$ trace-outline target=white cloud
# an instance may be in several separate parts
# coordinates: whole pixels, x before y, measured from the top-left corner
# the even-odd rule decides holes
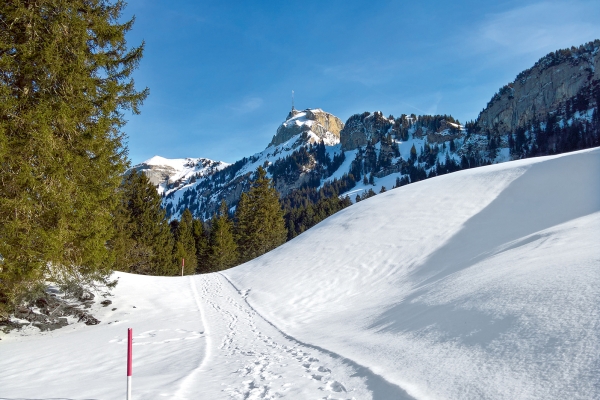
[[[579,45],[600,37],[600,25],[597,20],[600,16],[600,3],[585,1],[558,1],[556,2],[542,2],[516,8],[505,12],[488,15],[475,30],[470,42],[476,51],[495,53],[496,57],[503,58],[534,53],[545,53],[559,49]]]

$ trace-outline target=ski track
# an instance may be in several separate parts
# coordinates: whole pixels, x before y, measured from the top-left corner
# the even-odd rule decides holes
[[[179,389],[175,394],[175,398],[184,398],[186,393],[190,393],[190,387],[198,380],[198,376],[205,367],[211,355],[211,351],[212,339],[209,330],[209,326],[206,319],[206,313],[203,309],[202,304],[193,276],[190,275],[189,282],[193,297],[202,321],[204,338],[206,338],[206,350],[198,366],[194,369],[182,379]],[[207,297],[206,286],[203,286],[203,297]]]
[[[241,399],[276,399],[284,397],[295,398],[350,399],[369,399],[373,396],[367,388],[365,377],[357,373],[356,369],[333,356],[300,343],[279,331],[246,303],[247,292],[239,292],[221,273],[190,277],[190,284],[203,320],[206,343],[206,354],[202,356],[198,367],[190,372],[181,382],[180,387],[175,396],[179,398],[195,397],[206,389],[207,382],[211,381],[213,393],[220,391],[220,398]]]

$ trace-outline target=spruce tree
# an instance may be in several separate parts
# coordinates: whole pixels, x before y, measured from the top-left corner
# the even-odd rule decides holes
[[[50,279],[66,283],[75,280],[81,283],[105,280],[109,273],[112,260],[106,243],[113,236],[113,214],[119,198],[115,195],[127,163],[124,135],[120,130],[125,123],[123,109],[139,114],[139,108],[148,91],[136,92],[131,75],[142,57],[143,46],[128,49],[124,35],[132,28],[133,20],[120,22],[124,2],[103,0],[56,0],[20,1],[9,0],[0,2],[0,179],[1,185],[0,204],[0,318],[32,288]]]
[[[267,178],[265,170],[260,166],[256,172],[256,178],[253,182],[248,193],[242,193],[236,212],[237,221],[236,234],[241,260],[247,261],[257,257],[277,247],[285,242],[286,236],[286,229],[278,193],[273,186],[271,179]]]
[[[417,159],[417,152],[414,144],[413,144],[410,150],[410,154],[409,161],[412,166]]]
[[[173,242],[169,224],[164,211],[161,207],[161,198],[145,174],[132,172],[125,177],[119,191],[119,205],[115,218],[115,223],[117,234],[110,243],[115,256],[115,268],[119,270],[141,274],[158,275],[175,275],[177,271],[172,262],[172,255]]]
[[[234,239],[233,224],[228,214],[228,210],[225,201],[222,201],[218,215],[216,214],[212,217],[208,257],[209,271],[217,271],[233,267],[238,262],[238,251],[236,243]]]
[[[196,271],[197,273],[209,272],[208,257],[208,240],[204,231],[203,223],[198,219],[194,219],[192,225],[192,230],[194,238],[195,243],[197,264]]]
[[[195,273],[197,265],[195,240],[193,232],[193,218],[191,212],[186,208],[183,212],[176,230],[175,237],[174,258],[174,262],[181,267],[182,259],[185,260],[184,265],[184,274],[187,275]]]

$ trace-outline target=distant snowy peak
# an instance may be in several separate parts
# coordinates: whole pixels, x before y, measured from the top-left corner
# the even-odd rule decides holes
[[[155,156],[135,166],[130,170],[144,172],[152,184],[158,187],[158,191],[162,194],[170,186],[177,186],[199,178],[211,175],[220,170],[225,168],[230,165],[221,161],[216,161],[205,158],[193,158],[169,159],[159,156]]]
[[[292,109],[287,118],[279,127],[269,146],[276,146],[288,141],[293,137],[301,133],[306,134],[302,137],[309,143],[315,143],[323,141],[326,145],[331,146],[338,144],[340,140],[340,131],[344,128],[344,123],[337,117],[320,109],[308,109],[301,111]]]

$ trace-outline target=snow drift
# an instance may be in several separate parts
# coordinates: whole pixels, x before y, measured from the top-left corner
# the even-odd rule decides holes
[[[351,206],[270,253],[221,274],[176,278],[145,277],[121,274],[111,308],[95,308],[101,324],[94,327],[75,325],[43,335],[32,330],[1,337],[0,348],[0,398],[113,398],[122,396],[125,385],[125,340],[128,326],[134,327],[134,398],[382,398],[453,399],[600,398],[600,246],[600,148],[561,155],[516,161],[449,174],[395,189]]]

